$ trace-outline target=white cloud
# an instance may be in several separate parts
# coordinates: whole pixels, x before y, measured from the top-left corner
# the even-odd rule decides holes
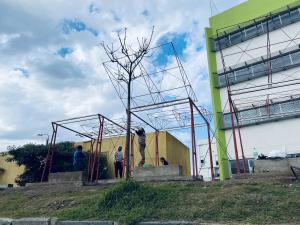
[[[103,68],[101,63],[107,59],[99,44],[102,40],[108,43],[113,41],[118,30],[128,27],[128,41],[135,42],[137,36],[148,36],[152,26],[155,26],[153,44],[163,36],[170,33],[187,34],[187,45],[184,51],[184,66],[202,104],[208,105],[210,101],[208,84],[204,34],[204,26],[208,25],[209,9],[209,1],[160,0],[154,1],[87,1],[83,0],[71,1],[54,0],[50,2],[45,0],[41,1],[25,0],[2,0],[0,4],[0,128],[0,151],[6,150],[7,145],[41,141],[35,135],[39,133],[51,133],[50,122],[58,119],[100,112],[111,117],[122,114],[124,111]],[[65,20],[82,22],[86,27],[71,28],[69,33],[63,32],[63,25]],[[239,0],[229,1],[220,1],[219,9],[225,9],[236,4]],[[64,57],[58,56],[57,51],[63,48],[69,48],[74,50]],[[22,70],[26,71],[26,76],[22,75]]]

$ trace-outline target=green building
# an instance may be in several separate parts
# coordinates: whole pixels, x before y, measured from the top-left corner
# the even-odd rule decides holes
[[[212,98],[212,107],[214,115],[214,124],[216,132],[219,171],[221,180],[229,178],[231,173],[228,154],[234,158],[234,149],[230,121],[228,103],[227,85],[226,80],[230,83],[231,90],[239,90],[239,94],[234,100],[239,112],[238,117],[240,122],[244,148],[245,158],[253,158],[254,148],[258,153],[269,154],[275,151],[300,152],[300,142],[295,135],[299,132],[300,119],[298,119],[300,110],[299,97],[299,91],[293,92],[286,86],[279,87],[275,90],[270,84],[269,72],[266,67],[270,65],[273,82],[283,82],[293,75],[293,79],[300,79],[300,74],[296,70],[300,62],[299,36],[300,28],[300,0],[249,0],[210,18],[209,27],[205,29],[211,94]],[[267,89],[246,93],[241,91],[255,86],[259,86],[269,84]],[[268,102],[268,113],[264,113],[266,98]],[[294,90],[300,88],[300,86],[293,86]],[[277,94],[286,92],[286,96]],[[267,60],[268,48],[270,53]],[[252,101],[244,101],[246,98]]]

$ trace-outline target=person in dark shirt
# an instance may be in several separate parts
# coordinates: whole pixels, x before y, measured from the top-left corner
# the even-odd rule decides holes
[[[83,171],[84,169],[84,162],[85,156],[83,152],[82,151],[82,147],[83,146],[79,145],[74,153],[73,158],[73,163],[74,171]]]
[[[160,160],[161,164],[164,165],[169,165],[169,164],[165,158],[163,157],[161,157]]]

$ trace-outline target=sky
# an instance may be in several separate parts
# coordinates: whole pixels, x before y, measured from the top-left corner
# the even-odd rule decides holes
[[[28,143],[45,143],[45,137],[38,137],[38,133],[51,134],[51,121],[84,115],[100,113],[110,117],[122,113],[125,109],[114,107],[121,102],[115,93],[102,65],[107,59],[104,50],[98,45],[102,42],[108,43],[115,42],[117,33],[126,27],[128,31],[128,41],[135,41],[136,37],[149,36],[153,25],[155,28],[152,46],[168,41],[172,41],[178,51],[184,67],[196,92],[200,105],[210,108],[210,100],[205,44],[204,27],[208,26],[208,20],[211,15],[211,5],[213,14],[224,11],[243,1],[240,0],[214,0],[212,5],[209,0],[121,0],[100,1],[80,0],[69,1],[55,0],[50,1],[42,0],[38,1],[30,0],[0,0],[0,151],[5,151],[8,146],[14,145],[18,146]]]

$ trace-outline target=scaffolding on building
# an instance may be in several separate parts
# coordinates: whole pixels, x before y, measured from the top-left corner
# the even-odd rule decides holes
[[[285,10],[278,11],[252,20],[226,27],[217,29],[215,38],[213,38],[214,50],[219,53],[222,69],[217,72],[215,83],[217,88],[226,88],[227,96],[227,101],[224,107],[229,106],[229,112],[221,112],[219,115],[223,125],[222,129],[231,129],[237,169],[237,174],[240,174],[240,165],[239,148],[241,153],[244,167],[242,171],[246,172],[243,144],[241,133],[241,127],[296,117],[300,117],[300,78],[296,75],[300,70],[300,29],[296,30],[293,35],[289,34],[285,29],[286,26],[294,23],[300,21],[300,8],[298,4],[291,7],[288,6]],[[264,44],[260,45],[251,46],[253,39],[265,34]],[[272,31],[278,32],[283,38],[279,40],[272,39]],[[227,65],[225,60],[233,59],[237,59],[234,65]],[[259,57],[251,55],[260,51],[266,53]],[[235,46],[237,50],[231,50],[224,53],[224,49]],[[253,83],[253,79],[260,79],[261,84]],[[293,74],[284,73],[289,69],[294,69]],[[280,74],[282,77],[274,76],[274,74]],[[237,84],[239,84],[238,88],[233,87]],[[243,61],[244,57],[249,59]]]

